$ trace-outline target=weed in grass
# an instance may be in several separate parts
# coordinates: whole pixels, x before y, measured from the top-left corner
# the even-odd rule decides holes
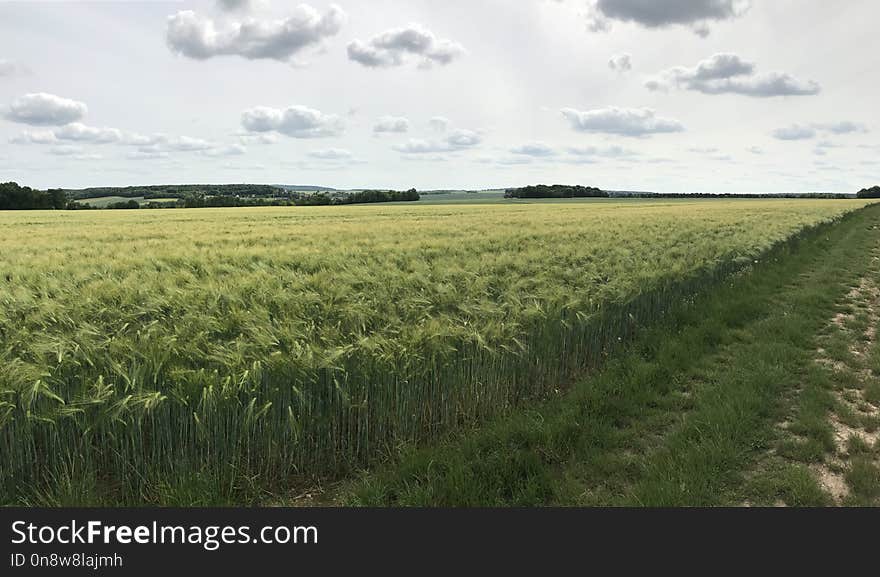
[[[853,504],[866,505],[874,504],[876,499],[880,496],[880,468],[869,459],[863,456],[858,456],[853,459],[849,468],[845,475],[845,479],[851,490],[852,497],[855,499]]]
[[[826,506],[830,504],[829,496],[821,489],[812,473],[805,467],[792,464],[777,467],[757,474],[745,484],[744,491],[750,502],[755,505],[768,506],[776,505],[780,500],[788,506],[797,507],[809,507]]]

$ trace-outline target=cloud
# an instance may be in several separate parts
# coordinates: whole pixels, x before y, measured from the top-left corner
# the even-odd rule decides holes
[[[542,142],[533,142],[509,149],[513,155],[518,155],[534,157],[549,157],[555,155],[556,153],[554,149],[548,145]]]
[[[404,65],[410,56],[418,60],[420,67],[429,68],[435,64],[446,65],[465,54],[464,48],[456,42],[446,39],[439,39],[430,31],[418,24],[410,24],[405,27],[388,30],[374,37],[365,43],[357,39],[348,44],[347,50],[349,59],[371,68],[391,67]]]
[[[409,119],[402,117],[384,116],[379,118],[373,128],[373,133],[404,133],[408,132],[410,125]]]
[[[445,132],[451,123],[451,122],[448,118],[441,116],[435,116],[430,119],[429,123],[432,129],[438,132]]]
[[[22,96],[13,101],[5,113],[5,117],[10,121],[37,126],[59,126],[80,120],[87,112],[87,107],[85,103],[45,93],[30,93]]]
[[[593,146],[579,146],[567,148],[567,152],[573,156],[584,157],[619,158],[628,158],[638,156],[637,152],[617,146],[604,147],[604,148]]]
[[[353,158],[352,154],[348,149],[333,148],[328,149],[316,150],[307,153],[310,157],[321,160],[334,161],[349,160]]]
[[[93,127],[77,122],[60,127],[54,130],[54,134],[59,140],[63,140],[101,144],[120,142],[124,139],[123,132],[116,128],[98,127]]]
[[[816,136],[816,130],[810,126],[794,124],[790,126],[774,130],[772,136],[777,139],[790,141],[793,140],[802,140],[811,139]]]
[[[24,130],[17,136],[10,138],[10,142],[16,144],[52,144],[59,141],[52,130],[44,130],[32,131]]]
[[[824,124],[817,124],[816,127],[834,134],[840,135],[852,133],[865,133],[869,132],[868,128],[863,124],[849,121],[841,121],[836,123]]]
[[[147,147],[146,148],[133,151],[126,155],[127,158],[133,160],[150,160],[165,159],[169,157],[169,153],[158,149]]]
[[[803,140],[815,138],[819,132],[842,135],[853,133],[866,133],[870,130],[863,124],[849,121],[841,121],[830,123],[796,124],[775,130],[772,134],[775,138],[782,140]],[[826,145],[821,148],[829,148],[827,140],[819,144]]]
[[[84,153],[82,147],[77,145],[62,145],[51,148],[49,152],[54,155],[80,161],[89,160],[98,160],[103,159],[103,156],[99,154],[89,153]]]
[[[623,73],[632,70],[631,54],[623,53],[611,57],[608,63],[609,68],[612,70]]]
[[[481,144],[482,138],[477,132],[464,129],[456,129],[443,139],[439,140],[410,139],[406,144],[391,147],[396,151],[406,154],[435,154],[445,152],[453,152],[473,148]]]
[[[395,145],[392,149],[405,154],[430,154],[449,151],[449,145],[440,141],[432,141],[421,139],[411,139],[402,145]]]
[[[599,147],[590,145],[591,146],[580,146],[568,147],[566,150],[569,156],[565,160],[566,163],[573,164],[594,164],[603,161],[610,161],[633,162],[638,161],[641,155],[635,151],[618,146]]]
[[[206,151],[214,148],[214,145],[204,139],[194,138],[186,136],[181,136],[170,140],[166,142],[167,147],[173,150],[186,152],[199,151]]]
[[[268,145],[277,143],[279,139],[277,134],[269,132],[259,133],[254,134],[248,133],[238,135],[240,141],[243,145],[252,144]]]
[[[641,137],[653,134],[681,132],[685,127],[678,121],[670,118],[658,117],[654,110],[646,108],[629,108],[607,107],[588,111],[582,111],[571,108],[565,108],[560,111],[574,130],[581,132],[602,133],[633,137]]]
[[[819,93],[821,89],[818,83],[811,81],[801,81],[788,74],[775,72],[761,75],[755,74],[756,64],[745,60],[735,53],[717,53],[709,58],[701,61],[693,68],[679,66],[668,69],[646,81],[645,86],[650,90],[667,90],[674,87],[678,89],[696,91],[706,94],[737,94],[755,97],[765,97],[807,95],[814,95]]]
[[[283,110],[262,106],[255,107],[244,111],[241,117],[241,124],[248,132],[271,132],[275,131],[293,138],[316,138],[338,136],[344,131],[344,125],[342,120],[338,115],[326,114],[314,109],[299,105],[295,105]]]
[[[749,152],[755,155],[763,155],[765,151],[761,148],[756,146],[752,146],[745,149]]]
[[[750,7],[749,0],[668,0],[664,1],[650,0],[592,0],[590,12],[590,28],[595,31],[604,31],[609,29],[612,21],[628,22],[654,29],[678,25],[688,26],[701,37],[705,37],[709,32],[708,22],[728,20],[742,16]]]
[[[307,4],[300,4],[294,10],[294,15],[282,20],[258,20],[250,17],[241,22],[231,22],[221,25],[192,11],[181,11],[169,17],[166,35],[167,44],[173,52],[192,59],[203,60],[218,56],[235,55],[250,59],[269,59],[287,61],[306,48],[318,45],[326,39],[339,33],[346,18],[345,12],[334,3],[323,15]]]
[[[36,131],[23,131],[9,141],[16,144],[54,144],[60,142],[68,142],[92,144],[114,144],[142,146],[165,142],[169,139],[163,135],[159,134],[149,136],[136,133],[126,132],[116,128],[106,127],[95,127],[79,122],[73,122],[56,128]]]
[[[227,146],[215,147],[213,146],[207,149],[203,149],[203,153],[207,156],[214,157],[223,157],[238,156],[246,154],[247,150],[246,147],[240,144],[232,144]]]
[[[456,129],[447,136],[446,141],[453,149],[469,148],[479,145],[482,141],[482,137],[475,131],[464,129]]]
[[[437,154],[428,154],[414,155],[404,154],[401,158],[406,161],[431,162],[437,163],[440,162],[445,162],[450,159],[445,156]]]

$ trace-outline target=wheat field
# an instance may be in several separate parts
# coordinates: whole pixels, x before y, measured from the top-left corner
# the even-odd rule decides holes
[[[854,200],[599,201],[595,202],[126,211],[0,213],[0,503],[84,504],[103,494],[118,503],[170,503],[176,486],[226,496],[273,488],[302,477],[339,474],[370,462],[396,444],[430,439],[454,427],[479,422],[510,407],[557,391],[573,376],[599,364],[616,345],[662,314],[666,307],[746,266],[773,246],[865,204]]]

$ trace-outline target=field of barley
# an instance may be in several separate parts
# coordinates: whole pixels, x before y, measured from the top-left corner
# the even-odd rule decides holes
[[[281,488],[299,478],[341,474],[370,462],[398,444],[430,439],[454,427],[474,423],[564,387],[572,377],[600,364],[613,348],[675,303],[750,264],[771,247],[866,204],[855,200],[622,201],[598,202],[124,211],[0,212],[0,504],[189,503],[181,487],[228,502]]]

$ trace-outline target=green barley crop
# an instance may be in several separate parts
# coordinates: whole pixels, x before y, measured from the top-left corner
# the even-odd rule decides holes
[[[540,204],[1,213],[0,218],[0,502],[84,503],[96,495],[112,495],[117,503],[167,502],[168,487],[193,484],[220,500],[250,487],[280,487],[292,478],[339,473],[363,464],[398,443],[428,439],[455,426],[477,422],[528,399],[544,396],[584,369],[596,366],[615,344],[662,313],[669,304],[707,286],[800,231],[864,205],[859,201],[746,200]]]

